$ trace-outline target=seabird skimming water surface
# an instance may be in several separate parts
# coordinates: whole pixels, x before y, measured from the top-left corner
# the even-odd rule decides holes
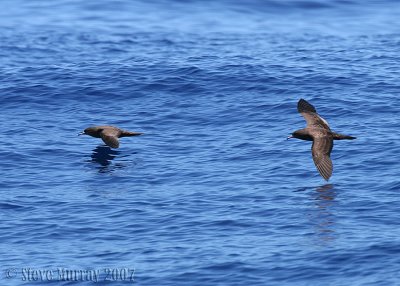
[[[331,130],[326,120],[319,116],[314,106],[309,103],[304,99],[300,99],[297,106],[299,112],[305,119],[307,123],[306,128],[301,129],[294,132],[287,138],[297,138],[302,140],[313,141],[312,148],[312,155],[314,163],[323,178],[328,181],[332,174],[333,168],[332,162],[330,156],[333,146],[333,140],[340,140],[347,139],[352,140],[357,138],[351,136],[339,134],[332,131]]]
[[[89,135],[93,137],[100,138],[102,139],[105,144],[112,148],[118,148],[119,146],[119,142],[118,138],[122,137],[135,136],[141,135],[144,133],[126,131],[113,126],[93,126],[85,129],[83,132],[79,133],[79,135]]]

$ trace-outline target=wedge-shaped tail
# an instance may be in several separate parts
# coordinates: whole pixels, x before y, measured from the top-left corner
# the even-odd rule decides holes
[[[352,136],[346,135],[335,133],[331,134],[333,135],[333,139],[336,140],[353,140],[357,138]]]
[[[121,134],[120,133],[120,137],[124,137],[137,136],[144,134],[140,132],[132,132],[123,130]]]

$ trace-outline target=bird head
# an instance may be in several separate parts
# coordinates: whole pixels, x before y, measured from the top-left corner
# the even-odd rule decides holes
[[[307,129],[301,129],[293,132],[287,139],[293,138],[297,138],[298,139],[312,141],[313,139],[310,135]]]
[[[96,135],[99,131],[102,131],[98,129],[100,128],[94,127],[89,127],[84,130],[84,131],[79,133],[78,135],[88,135],[92,136]]]

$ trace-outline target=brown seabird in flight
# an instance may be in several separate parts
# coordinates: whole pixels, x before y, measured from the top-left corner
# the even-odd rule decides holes
[[[118,148],[119,146],[119,142],[118,138],[122,137],[135,136],[141,135],[144,133],[126,131],[113,126],[93,126],[85,129],[83,132],[79,133],[79,135],[89,135],[93,137],[100,138],[102,139],[105,144],[112,148]]]
[[[333,140],[340,140],[347,139],[352,140],[357,138],[351,136],[339,134],[332,131],[331,130],[326,120],[319,116],[314,106],[309,103],[304,99],[300,99],[297,106],[299,112],[305,119],[307,123],[306,128],[295,131],[287,138],[297,138],[302,140],[313,141],[311,150],[314,163],[323,178],[328,181],[332,174],[333,168],[332,162],[330,156],[333,146]]]

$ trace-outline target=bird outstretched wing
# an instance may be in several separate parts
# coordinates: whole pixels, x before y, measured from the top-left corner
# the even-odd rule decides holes
[[[331,176],[333,171],[333,167],[332,162],[330,158],[330,154],[332,150],[333,146],[333,138],[330,136],[319,136],[314,138],[312,146],[312,155],[314,163],[322,177],[328,181]]]
[[[105,129],[99,133],[102,139],[105,144],[112,148],[117,148],[119,147],[118,132],[117,130],[107,129]]]
[[[303,99],[300,99],[297,106],[298,110],[298,111],[305,119],[307,123],[307,127],[313,127],[322,128],[328,130],[330,130],[329,124],[326,120],[319,116],[314,106],[310,104],[310,103]]]

